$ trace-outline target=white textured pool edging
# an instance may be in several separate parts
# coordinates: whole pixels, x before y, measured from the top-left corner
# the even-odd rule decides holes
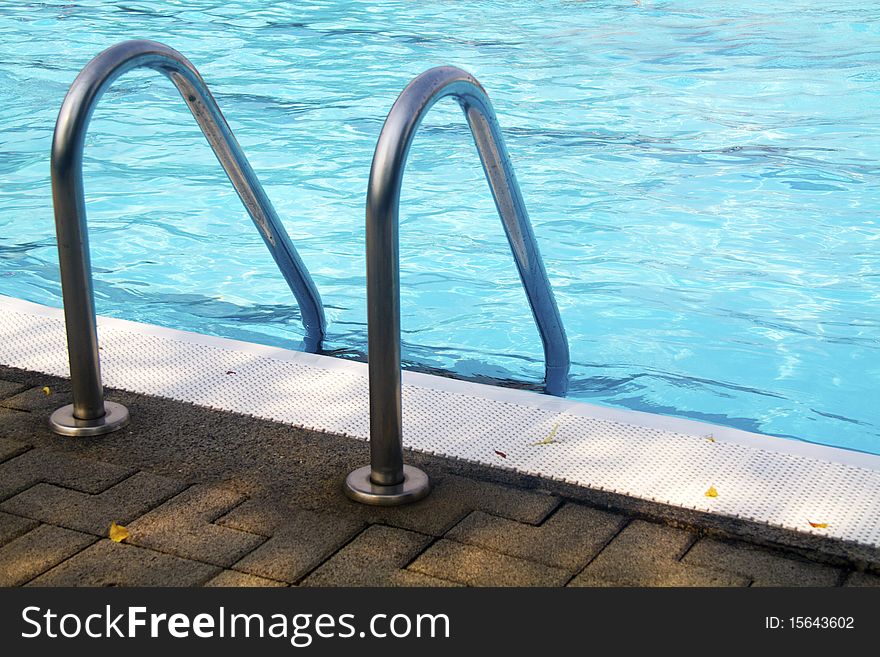
[[[682,419],[603,407],[523,391],[461,381],[419,373],[403,373],[404,443],[410,448],[685,508],[755,521],[810,534],[823,535],[880,547],[880,457],[773,437]],[[365,364],[114,319],[98,318],[104,385],[367,440],[369,435],[367,368]],[[62,310],[0,296],[0,364],[56,375],[69,376]],[[552,444],[535,445],[555,431]],[[717,498],[704,495],[711,486],[717,490]],[[809,523],[829,525],[817,529]]]

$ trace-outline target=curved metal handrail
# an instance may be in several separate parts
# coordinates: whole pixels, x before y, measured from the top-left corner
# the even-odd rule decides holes
[[[138,40],[120,43],[105,50],[87,64],[70,87],[59,113],[53,138],[51,168],[53,197],[72,384],[73,404],[56,411],[51,420],[52,430],[69,435],[94,435],[118,429],[128,421],[124,407],[103,400],[82,174],[83,149],[90,118],[102,94],[118,77],[135,68],[151,68],[168,77],[181,94],[237,192],[298,302],[305,328],[305,350],[319,351],[325,332],[325,318],[319,294],[307,270],[209,90],[193,65],[176,50],[157,42]]]
[[[353,499],[372,504],[395,504],[413,500],[427,493],[427,477],[415,468],[403,465],[400,354],[399,250],[398,238],[400,193],[407,158],[413,139],[424,116],[437,101],[452,95],[461,106],[469,125],[542,340],[545,356],[545,389],[551,394],[563,396],[567,391],[570,362],[569,348],[563,325],[494,111],[485,90],[470,73],[454,67],[436,67],[415,78],[398,97],[385,122],[374,155],[367,193],[366,228],[371,465],[349,474],[346,490]]]

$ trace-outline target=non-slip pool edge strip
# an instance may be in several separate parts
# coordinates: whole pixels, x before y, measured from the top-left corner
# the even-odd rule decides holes
[[[406,372],[403,379],[404,443],[408,448],[698,511],[745,519],[803,533],[835,538],[880,547],[880,457],[812,444],[769,437],[698,422],[598,406],[534,393]],[[365,364],[114,319],[98,318],[104,385],[366,440],[369,433],[367,372]],[[59,376],[69,375],[62,311],[0,296],[0,360],[2,364]]]

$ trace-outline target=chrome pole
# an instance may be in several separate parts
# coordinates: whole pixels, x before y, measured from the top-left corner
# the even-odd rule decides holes
[[[377,505],[396,505],[420,499],[429,493],[429,480],[423,472],[403,463],[400,337],[399,263],[399,200],[405,166],[412,141],[424,116],[438,100],[451,95],[458,101],[467,119],[542,340],[545,356],[545,387],[550,394],[564,395],[568,386],[569,348],[563,325],[494,111],[486,93],[478,81],[465,71],[452,67],[438,67],[427,71],[414,79],[398,97],[383,126],[373,158],[366,203],[366,236],[371,464],[349,473],[345,487],[346,494],[356,501]]]
[[[82,174],[83,148],[91,116],[104,91],[121,75],[135,68],[150,68],[168,77],[179,91],[237,192],[298,302],[305,328],[305,350],[319,352],[325,332],[325,319],[320,297],[307,270],[215,101],[198,72],[183,55],[163,44],[140,40],[120,43],[104,51],[88,63],[70,87],[58,116],[52,146],[51,168],[53,197],[72,386],[73,403],[55,411],[50,418],[50,427],[57,433],[76,436],[99,435],[119,429],[128,423],[128,412],[123,406],[103,399]]]

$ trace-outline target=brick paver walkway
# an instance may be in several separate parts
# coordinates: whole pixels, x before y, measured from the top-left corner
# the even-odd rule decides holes
[[[133,424],[123,431],[100,438],[73,439],[56,436],[45,427],[49,412],[69,401],[68,382],[0,366],[0,586],[58,586],[81,585],[302,586],[880,586],[880,561],[876,550],[675,510],[606,493],[599,494],[544,480],[418,454],[406,458],[429,473],[435,488],[425,501],[395,509],[370,508],[350,502],[341,491],[342,478],[352,469],[368,462],[368,447],[361,442],[156,398],[118,392],[108,396],[129,406]],[[130,537],[120,544],[106,538],[111,520],[128,527]]]

